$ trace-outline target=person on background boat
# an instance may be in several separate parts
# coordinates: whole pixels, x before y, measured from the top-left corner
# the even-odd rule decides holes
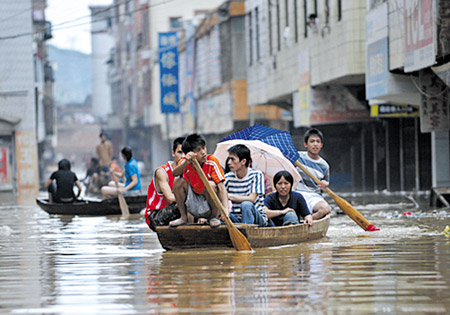
[[[148,187],[146,208],[145,215],[145,220],[148,226],[154,231],[156,231],[156,226],[168,225],[170,221],[174,220],[180,217],[180,213],[176,203],[175,196],[172,190],[175,177],[173,175],[173,170],[184,156],[182,149],[182,144],[185,137],[180,137],[173,140],[172,155],[175,161],[169,161],[155,170],[152,180]]]
[[[305,222],[311,226],[313,225],[313,220],[304,198],[301,194],[292,190],[294,180],[292,174],[285,170],[283,170],[276,173],[273,179],[273,183],[276,191],[266,196],[264,203],[264,208],[267,216],[273,225],[278,226],[283,226],[295,224],[299,224],[300,220],[300,217],[303,217]]]
[[[45,185],[45,188],[48,189],[49,195],[49,202],[64,203],[70,203],[75,202],[76,198],[80,196],[82,189],[81,185],[75,173],[70,170],[71,166],[70,162],[66,159],[63,159],[58,162],[58,170],[52,173]],[[73,190],[73,185],[77,185],[78,189],[78,193],[76,197]]]
[[[169,223],[170,226],[179,226],[187,223],[188,219],[188,213],[197,219],[208,219],[210,227],[218,227],[221,223],[218,218],[220,211],[216,206],[206,190],[204,185],[199,175],[192,164],[192,160],[196,159],[202,168],[212,188],[218,195],[221,203],[226,208],[228,203],[227,194],[224,183],[225,179],[223,170],[217,158],[211,154],[207,154],[205,138],[195,133],[190,135],[183,141],[182,148],[185,155],[173,171],[174,176],[184,175],[176,179],[174,182],[173,190],[180,213],[180,218],[174,220]]]
[[[314,220],[317,220],[330,213],[331,209],[329,205],[322,196],[322,189],[327,188],[329,184],[329,165],[319,154],[323,146],[323,136],[322,132],[314,128],[307,130],[304,136],[304,145],[307,151],[299,151],[300,156],[298,161],[303,165],[322,182],[318,185],[306,174],[299,168],[297,167],[302,179],[296,187],[296,191],[300,192],[306,201],[306,202]]]
[[[126,162],[123,172],[116,172],[110,169],[110,173],[114,172],[114,174],[121,177],[125,176],[125,184],[118,182],[119,190],[124,196],[129,196],[138,195],[142,194],[141,178],[137,162],[133,157],[131,148],[125,146],[121,151],[122,156]],[[116,185],[114,181],[110,181],[107,186],[103,186],[101,189],[102,195],[106,197],[110,197],[117,196],[117,192]]]
[[[99,135],[101,142],[96,147],[96,151],[99,162],[100,169],[101,168],[105,168],[105,171],[109,171],[108,170],[112,161],[113,153],[113,147],[111,141],[107,139],[107,137],[106,133],[102,132]]]
[[[121,171],[121,169],[118,163],[117,158],[113,156],[112,159],[110,166],[110,170],[111,169],[116,172],[120,173]]]
[[[86,191],[89,193],[98,193],[100,188],[99,177],[100,171],[99,162],[97,158],[92,157],[89,163],[89,166],[86,172],[85,178],[82,180],[86,185]],[[87,185],[86,183],[87,180]]]
[[[265,194],[264,177],[262,171],[255,169],[249,167],[251,160],[251,153],[248,147],[242,144],[238,144],[228,148],[228,164],[230,171],[225,176],[225,184],[228,194],[228,198],[232,203],[230,218],[234,223],[256,224],[262,227],[268,225],[268,220],[264,208],[264,198]]]

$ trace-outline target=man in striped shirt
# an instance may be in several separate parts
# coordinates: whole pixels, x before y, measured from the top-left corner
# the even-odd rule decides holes
[[[299,151],[299,162],[303,165],[322,182],[318,185],[307,175],[301,169],[297,168],[303,180],[297,185],[296,190],[302,194],[315,221],[330,213],[331,209],[329,205],[322,196],[322,189],[328,187],[329,183],[329,165],[319,154],[323,146],[323,136],[322,132],[314,128],[307,130],[304,136],[304,145],[307,151]]]
[[[264,174],[259,170],[253,169],[249,167],[251,160],[251,154],[249,149],[245,145],[240,144],[232,146],[228,150],[228,164],[230,171],[225,176],[225,184],[228,194],[228,198],[232,203],[230,219],[236,223],[256,224],[259,226],[267,226],[267,217],[264,208]]]

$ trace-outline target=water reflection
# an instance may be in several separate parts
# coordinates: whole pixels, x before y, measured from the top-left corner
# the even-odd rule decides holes
[[[334,216],[326,238],[314,242],[276,248],[262,248],[250,253],[239,253],[233,250],[203,250],[179,252],[164,251],[159,244],[156,235],[148,229],[140,215],[134,215],[128,221],[118,217],[78,217],[50,216],[36,207],[0,208],[0,310],[7,313],[117,313],[121,314],[181,312],[190,313],[311,313],[389,312],[446,313],[450,312],[450,240],[441,232],[449,222],[447,214],[434,217],[408,217],[383,215],[392,210],[366,212],[371,222],[382,228],[380,232],[366,233],[345,216]]]

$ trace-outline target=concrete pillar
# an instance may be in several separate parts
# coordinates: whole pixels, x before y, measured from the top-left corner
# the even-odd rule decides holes
[[[432,144],[431,148],[432,150],[431,154],[432,164],[432,187],[450,187],[450,166],[449,131],[436,131],[431,133],[431,140]]]

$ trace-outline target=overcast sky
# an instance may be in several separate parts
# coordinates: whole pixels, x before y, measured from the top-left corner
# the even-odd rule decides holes
[[[52,23],[53,29],[53,38],[48,42],[51,44],[60,48],[77,50],[86,53],[91,53],[90,32],[90,14],[89,5],[104,5],[111,4],[113,0],[75,0],[71,1],[63,0],[47,0],[46,18]]]

